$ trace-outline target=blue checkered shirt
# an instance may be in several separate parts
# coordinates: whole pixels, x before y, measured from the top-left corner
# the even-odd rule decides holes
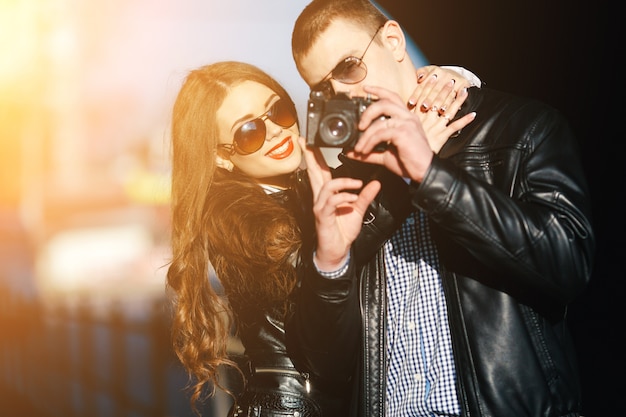
[[[455,371],[447,312],[439,270],[438,257],[431,239],[426,216],[421,211],[412,214],[385,245],[385,260],[387,268],[388,302],[387,329],[387,354],[386,417],[446,416],[460,416],[460,408],[455,389]]]
[[[427,219],[422,211],[410,215],[401,227],[384,246],[387,281],[388,310],[387,315],[387,346],[386,417],[403,417],[460,416],[460,408],[455,389],[455,371],[447,313],[436,250],[431,240]],[[344,274],[348,266],[347,262],[341,270],[330,272],[317,271],[328,278],[336,278]]]

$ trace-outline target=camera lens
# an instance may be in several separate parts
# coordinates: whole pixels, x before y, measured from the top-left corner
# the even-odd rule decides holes
[[[346,119],[345,115],[337,114],[331,114],[324,117],[320,124],[318,133],[324,143],[330,146],[340,146],[347,142],[351,139],[354,127],[354,122]],[[352,119],[350,116],[348,119]]]

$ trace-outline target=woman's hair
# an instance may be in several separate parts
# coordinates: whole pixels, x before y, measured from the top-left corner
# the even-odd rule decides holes
[[[368,0],[312,0],[303,10],[296,20],[292,34],[292,54],[298,70],[302,73],[300,66],[303,57],[307,55],[313,45],[334,20],[341,19],[353,23],[366,31],[373,37],[378,29],[389,19],[373,4]]]
[[[216,386],[230,392],[219,380],[218,368],[225,366],[238,369],[236,363],[229,359],[227,348],[236,311],[247,303],[259,305],[284,302],[295,281],[295,273],[290,258],[300,245],[300,235],[293,215],[264,192],[256,181],[236,169],[230,172],[216,166],[218,135],[216,114],[231,89],[244,81],[255,81],[268,87],[293,105],[290,97],[278,82],[254,65],[236,62],[220,62],[193,70],[186,77],[174,104],[172,119],[172,234],[171,238],[172,258],[167,274],[167,286],[173,299],[172,338],[175,353],[194,380],[191,386],[191,403],[195,411],[197,401],[208,395],[214,394]],[[209,281],[211,266],[223,286],[226,298],[217,293]]]

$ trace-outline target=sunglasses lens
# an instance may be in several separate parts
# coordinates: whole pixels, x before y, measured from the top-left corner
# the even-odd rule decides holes
[[[366,67],[362,60],[356,57],[349,57],[335,67],[335,68],[332,72],[332,78],[340,82],[347,84],[354,84],[363,80],[367,73]]]
[[[272,107],[267,114],[269,119],[273,122],[282,127],[289,127],[296,123],[295,111],[287,100],[279,99]]]
[[[266,127],[264,118],[257,118],[242,125],[235,133],[234,140],[234,144],[236,152],[242,155],[247,155],[257,151],[262,147],[266,137]],[[267,113],[267,117],[274,123],[282,127],[290,127],[296,123],[296,119],[295,110],[287,100],[280,99],[274,103]]]
[[[265,141],[266,131],[265,122],[260,119],[255,119],[244,124],[236,131],[233,142],[237,152],[243,155],[250,154],[260,149]]]

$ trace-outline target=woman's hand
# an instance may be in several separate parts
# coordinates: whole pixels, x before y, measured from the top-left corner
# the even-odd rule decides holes
[[[473,121],[475,117],[475,113],[473,112],[451,122],[461,106],[468,96],[467,88],[463,88],[449,106],[445,112],[441,112],[433,106],[429,111],[423,112],[415,112],[416,116],[420,119],[430,147],[434,153],[438,153],[447,140]]]
[[[351,245],[360,232],[364,216],[369,205],[380,190],[381,184],[377,181],[372,181],[364,186],[361,180],[343,177],[333,178],[320,150],[316,148],[306,147],[304,138],[300,137],[300,143],[304,152],[304,156],[313,194],[313,211],[315,219],[317,238],[317,244],[315,256],[315,264],[320,271],[332,272],[338,270],[345,264]],[[354,190],[360,190],[357,194]]]
[[[431,65],[419,68],[416,72],[418,85],[412,94],[408,101],[408,108],[426,112],[434,109],[442,115],[447,113],[454,100],[458,98],[458,93],[472,86],[472,83],[459,73],[451,69]]]

